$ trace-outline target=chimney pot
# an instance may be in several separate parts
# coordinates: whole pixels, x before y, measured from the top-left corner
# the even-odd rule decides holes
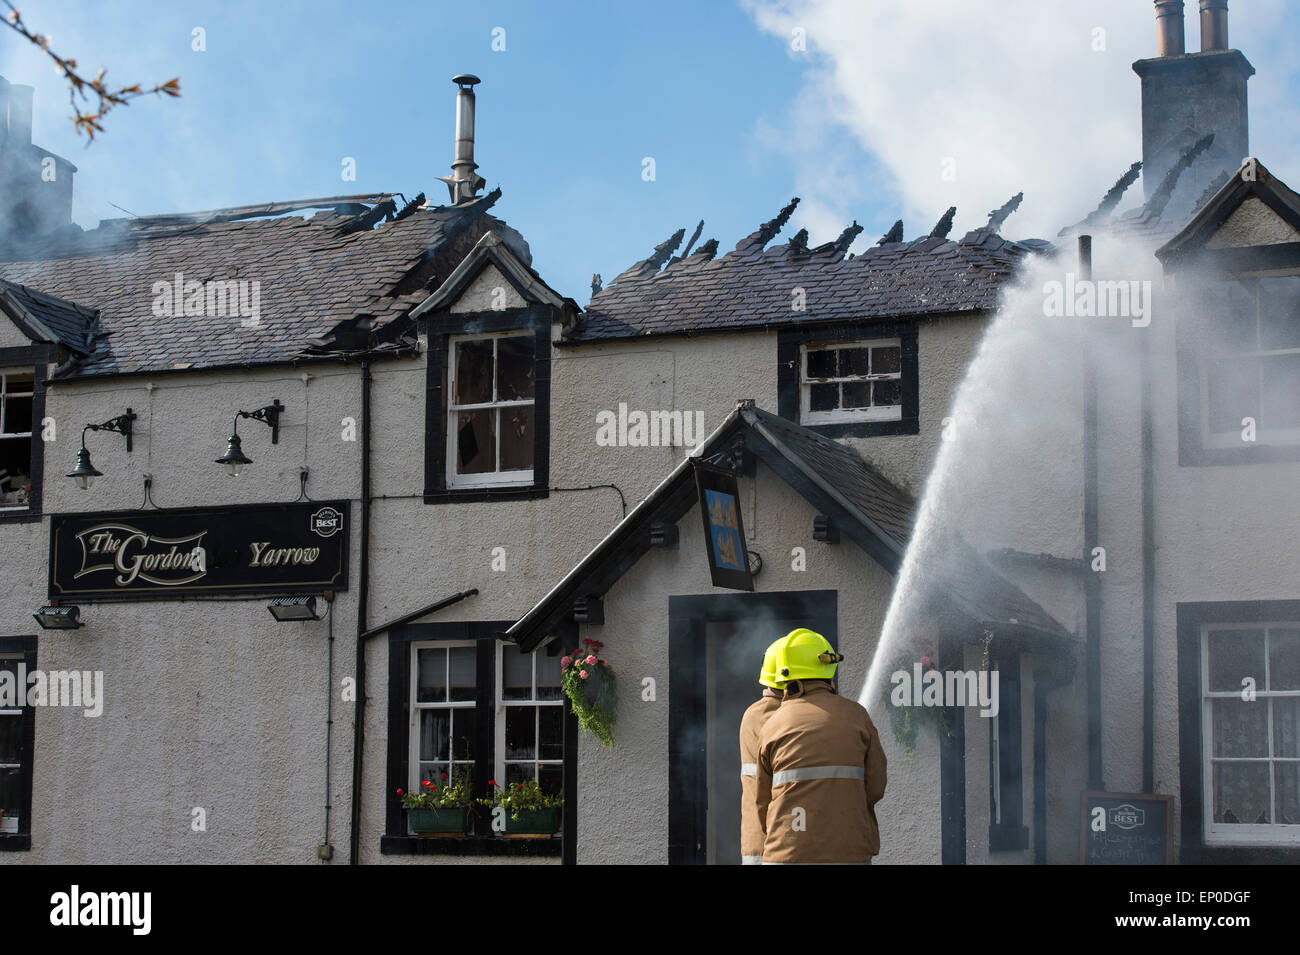
[[[1228,50],[1228,0],[1199,0],[1201,52],[1222,51]]]
[[[1157,56],[1162,57],[1183,55],[1185,51],[1184,24],[1184,0],[1155,0],[1158,31]]]

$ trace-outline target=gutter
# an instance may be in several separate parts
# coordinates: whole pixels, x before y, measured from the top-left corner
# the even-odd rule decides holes
[[[1151,350],[1149,337],[1143,337],[1141,357],[1141,477],[1142,543],[1143,669],[1143,792],[1154,793],[1154,772],[1155,588],[1155,511]]]

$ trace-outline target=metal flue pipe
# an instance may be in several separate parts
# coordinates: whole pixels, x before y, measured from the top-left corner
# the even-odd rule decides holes
[[[1158,31],[1157,57],[1178,56],[1185,54],[1184,13],[1184,0],[1155,0]]]

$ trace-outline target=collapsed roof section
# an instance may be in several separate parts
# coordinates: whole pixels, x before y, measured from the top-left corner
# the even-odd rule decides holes
[[[449,275],[482,234],[493,230],[525,265],[532,263],[528,247],[516,231],[487,213],[500,195],[500,190],[456,206],[428,207],[421,196],[399,207],[392,194],[370,194],[284,202],[199,213],[107,220],[89,232],[70,227],[46,238],[0,249],[0,277],[14,285],[73,302],[98,316],[98,323],[84,327],[84,341],[68,345],[83,356],[61,371],[61,377],[90,377],[175,370],[292,363],[395,342],[413,327],[406,313]]]
[[[686,232],[682,228],[602,289],[597,276],[588,310],[562,340],[575,343],[658,335],[696,334],[731,329],[953,313],[984,313],[996,307],[1000,286],[1012,276],[1020,260],[1041,244],[1007,240],[997,233],[1023,197],[1018,195],[990,215],[988,224],[955,241],[947,238],[956,210],[950,207],[926,236],[904,242],[901,220],[873,247],[855,256],[847,250],[863,229],[855,221],[833,241],[810,249],[806,230],[799,230],[786,245],[767,247],[795,211],[797,198],[718,259],[716,238],[673,257]]]
[[[880,565],[897,576],[914,529],[917,503],[851,448],[794,423],[758,409],[752,401],[742,401],[703,443],[698,455],[701,459],[733,453],[738,443],[779,476]],[[690,457],[683,461],[598,544],[505,634],[527,652],[536,648],[573,617],[576,602],[604,595],[651,547],[653,525],[677,522],[696,505],[697,496]],[[935,566],[926,568],[933,592],[969,621],[996,634],[1034,635],[1043,647],[1067,652],[1074,638],[1040,606],[1000,574],[953,532],[937,547],[929,548]]]

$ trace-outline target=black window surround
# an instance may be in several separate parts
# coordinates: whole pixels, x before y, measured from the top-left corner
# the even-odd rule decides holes
[[[576,841],[565,834],[576,832],[577,782],[577,721],[566,698],[564,705],[563,805],[561,834],[550,838],[509,839],[491,832],[487,813],[474,812],[472,833],[464,838],[427,838],[408,835],[405,814],[395,790],[406,787],[409,780],[410,724],[410,662],[413,642],[475,640],[477,649],[475,767],[471,778],[476,799],[489,796],[489,782],[493,777],[496,707],[496,642],[514,620],[412,624],[394,629],[389,635],[387,786],[385,796],[385,830],[379,846],[383,855],[475,855],[560,857],[563,864],[573,864],[576,857]],[[550,647],[538,648],[537,653],[571,651],[578,643],[576,626],[571,623]]]
[[[1182,322],[1175,321],[1178,408],[1179,465],[1185,467],[1246,465],[1300,461],[1300,445],[1265,445],[1243,442],[1240,447],[1206,448],[1201,429],[1202,403],[1201,347],[1197,335]],[[1300,274],[1300,243],[1287,243],[1279,245],[1202,251],[1196,256],[1178,260],[1179,269],[1197,277],[1198,281],[1230,281],[1237,277],[1255,278],[1264,270],[1283,271]]]
[[[1300,864],[1300,847],[1266,846],[1223,846],[1206,844],[1204,829],[1204,739],[1202,734],[1201,635],[1205,624],[1261,623],[1300,619],[1300,600],[1178,603],[1176,607],[1178,650],[1177,652],[1181,818],[1179,864]]]
[[[31,847],[31,825],[35,724],[35,708],[24,705],[20,731],[21,737],[20,748],[22,767],[20,782],[21,794],[21,804],[18,808],[18,833],[0,834],[0,851],[28,851]],[[0,654],[22,654],[22,660],[28,673],[35,671],[37,664],[37,639],[33,634],[23,636],[0,637]],[[20,688],[21,693],[27,688]],[[13,807],[5,807],[7,811]]]
[[[31,482],[28,503],[25,509],[0,510],[0,524],[33,523],[42,520],[42,493],[44,473],[44,442],[41,438],[41,423],[45,417],[46,395],[45,379],[49,364],[57,360],[57,346],[41,344],[0,349],[0,367],[14,367],[31,366],[34,370],[33,397],[32,401]]]
[[[862,437],[919,433],[919,385],[918,334],[916,322],[886,323],[843,324],[808,327],[790,327],[779,330],[777,346],[778,368],[778,415],[828,437]],[[900,386],[901,416],[898,420],[853,422],[826,424],[804,424],[800,419],[801,397],[800,388],[800,346],[833,342],[868,341],[899,338],[901,346],[901,369]]]
[[[431,504],[462,502],[497,501],[544,498],[549,494],[549,428],[552,324],[560,319],[558,310],[548,305],[529,306],[474,313],[441,312],[427,321],[428,347],[426,381],[424,503]],[[535,337],[534,420],[533,478],[530,483],[517,486],[450,488],[447,482],[447,387],[449,344],[451,337],[479,332],[486,334],[515,330],[533,332]]]

